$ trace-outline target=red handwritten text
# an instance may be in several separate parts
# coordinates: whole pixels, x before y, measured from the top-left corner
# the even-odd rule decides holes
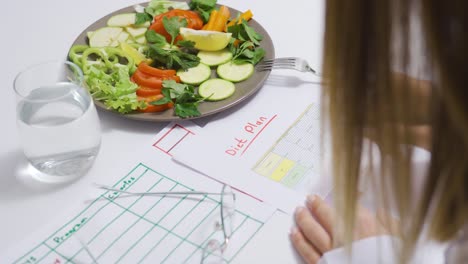
[[[269,125],[272,120],[276,117],[276,115],[271,118],[266,117],[262,116],[253,121],[248,122],[244,125],[243,129],[244,135],[239,137],[234,137],[234,143],[225,150],[225,153],[231,156],[243,155],[253,142],[263,130],[263,129]]]

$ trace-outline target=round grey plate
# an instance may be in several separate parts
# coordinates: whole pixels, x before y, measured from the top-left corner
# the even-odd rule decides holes
[[[255,70],[254,74],[249,79],[235,84],[236,90],[234,94],[230,97],[221,101],[213,102],[203,102],[199,104],[199,111],[201,112],[201,116],[189,118],[185,119],[193,119],[203,117],[217,113],[227,109],[239,103],[253,95],[260,89],[270,73],[270,71],[259,71]],[[181,120],[181,118],[175,115],[172,109],[157,113],[140,113],[138,112],[126,114],[121,114],[115,111],[106,108],[106,107],[102,102],[95,100],[95,105],[99,108],[106,111],[112,112],[126,118],[145,121],[162,122],[168,121]],[[121,13],[127,13],[134,12],[133,5],[116,11],[103,17],[91,25],[82,32],[73,43],[73,45],[82,44],[88,44],[86,32],[95,30],[106,25],[108,19],[112,16]],[[253,19],[249,21],[249,25],[264,37],[260,46],[266,50],[265,59],[274,59],[274,48],[272,40],[265,29],[256,21]],[[240,11],[231,8],[230,7],[231,15],[234,19]],[[216,76],[215,69],[212,69],[212,76]],[[140,4],[146,6],[147,3]]]

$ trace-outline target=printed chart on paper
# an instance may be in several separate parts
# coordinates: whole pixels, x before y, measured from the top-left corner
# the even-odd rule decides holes
[[[316,105],[309,105],[302,115],[298,118],[255,165],[253,171],[272,180],[294,189],[306,180],[310,180],[313,174],[319,173],[320,162],[322,153],[320,143],[320,108]]]
[[[215,224],[220,218],[220,196],[143,196],[127,195],[110,191],[105,191],[98,197],[92,201],[80,212],[69,219],[69,221],[29,250],[24,250],[24,255],[20,257],[13,263],[94,263],[93,256],[98,263],[199,263],[201,259],[202,247],[211,239],[219,239],[221,231],[215,228]],[[140,162],[125,176],[112,186],[121,190],[137,192],[149,191],[156,192],[179,191],[193,191],[190,187],[164,175]],[[235,210],[232,241],[223,256],[225,263],[231,263],[239,253],[265,223],[241,211]]]

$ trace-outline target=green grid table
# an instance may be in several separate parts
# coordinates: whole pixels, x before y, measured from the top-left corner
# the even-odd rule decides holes
[[[85,243],[99,263],[199,263],[201,258],[201,248],[211,239],[218,239],[222,242],[222,232],[215,229],[215,222],[220,220],[220,205],[219,196],[143,196],[127,195],[116,192],[106,191],[94,200],[66,223],[30,250],[25,250],[25,254],[12,263],[92,263],[92,259],[80,242]],[[125,176],[113,185],[114,188],[136,192],[149,191],[156,192],[179,191],[193,191],[193,189],[158,172],[145,165],[140,163]],[[234,216],[234,230],[230,244],[224,254],[225,262],[230,263],[256,234],[260,230],[264,223],[236,209]]]

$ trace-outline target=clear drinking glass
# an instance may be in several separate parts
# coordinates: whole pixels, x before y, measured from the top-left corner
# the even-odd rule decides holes
[[[83,73],[77,65],[67,61],[56,61],[42,63],[32,66],[19,73],[13,82],[17,100],[16,108],[17,112],[17,125],[24,153],[32,168],[29,172],[38,180],[49,182],[62,182],[71,180],[83,175],[90,169],[100,148],[101,136],[100,122],[92,98],[84,86]]]

